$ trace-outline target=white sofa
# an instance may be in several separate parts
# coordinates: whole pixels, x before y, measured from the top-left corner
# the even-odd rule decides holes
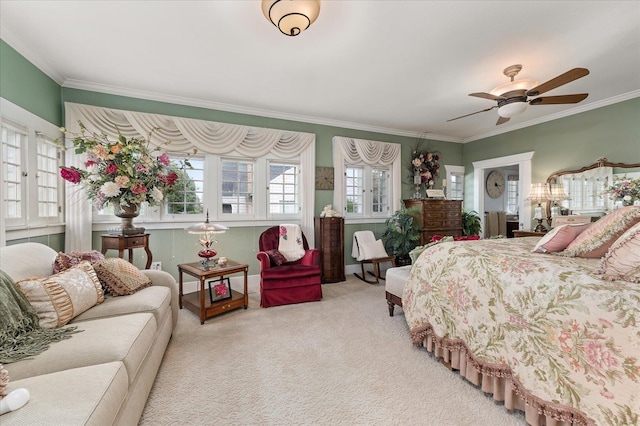
[[[106,296],[105,301],[84,312],[68,323],[82,331],[65,340],[51,344],[49,349],[32,359],[27,359],[5,365],[10,377],[7,391],[25,387],[30,393],[30,400],[23,408],[1,416],[0,425],[45,425],[49,424],[72,425],[134,425],[138,423],[173,330],[177,322],[178,302],[177,284],[172,276],[166,272],[146,270],[145,274],[151,278],[153,285],[131,295],[116,297]],[[16,281],[31,277],[41,277],[51,275],[56,252],[47,246],[36,243],[25,243],[0,248],[0,268]]]

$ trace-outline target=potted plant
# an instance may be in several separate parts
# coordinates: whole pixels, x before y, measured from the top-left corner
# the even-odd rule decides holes
[[[462,214],[462,218],[463,236],[480,235],[481,227],[481,220],[477,212],[472,210],[471,211],[467,211],[463,209]]]
[[[420,238],[420,234],[414,219],[419,213],[419,209],[402,207],[385,221],[386,229],[383,234],[382,237],[387,253],[394,256],[396,261],[397,266],[407,265],[411,263],[409,254],[417,245]]]

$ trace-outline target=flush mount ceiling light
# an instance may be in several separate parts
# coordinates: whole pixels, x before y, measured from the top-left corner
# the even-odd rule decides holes
[[[506,98],[506,100],[497,102],[499,106],[498,111],[499,116],[505,118],[509,118],[522,113],[526,110],[528,106],[526,92],[531,89],[538,86],[538,81],[531,79],[523,79],[515,80],[515,76],[520,72],[523,66],[518,64],[506,68],[503,72],[511,81],[495,88],[489,93],[495,96]]]
[[[296,36],[306,29],[317,19],[320,9],[320,0],[262,0],[262,11],[266,18],[284,34],[290,36]]]

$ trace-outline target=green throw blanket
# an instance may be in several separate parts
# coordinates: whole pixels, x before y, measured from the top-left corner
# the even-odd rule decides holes
[[[73,333],[78,332],[75,327],[69,327],[54,329],[46,329],[40,328],[37,313],[25,296],[16,286],[12,279],[4,272],[0,270],[0,363],[6,364],[37,355],[48,349],[50,343],[70,338]]]

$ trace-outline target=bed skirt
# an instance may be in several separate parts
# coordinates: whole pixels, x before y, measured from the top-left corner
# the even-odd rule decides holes
[[[538,398],[522,387],[518,381],[513,379],[510,369],[504,365],[489,364],[475,359],[463,341],[452,341],[435,337],[428,326],[423,332],[412,333],[415,344],[421,345],[440,359],[452,370],[456,370],[467,380],[480,388],[483,392],[492,394],[494,400],[504,402],[505,409],[524,411],[527,424],[537,426],[544,425],[548,426],[595,425],[595,423],[589,419],[582,413],[570,407],[557,405]]]

